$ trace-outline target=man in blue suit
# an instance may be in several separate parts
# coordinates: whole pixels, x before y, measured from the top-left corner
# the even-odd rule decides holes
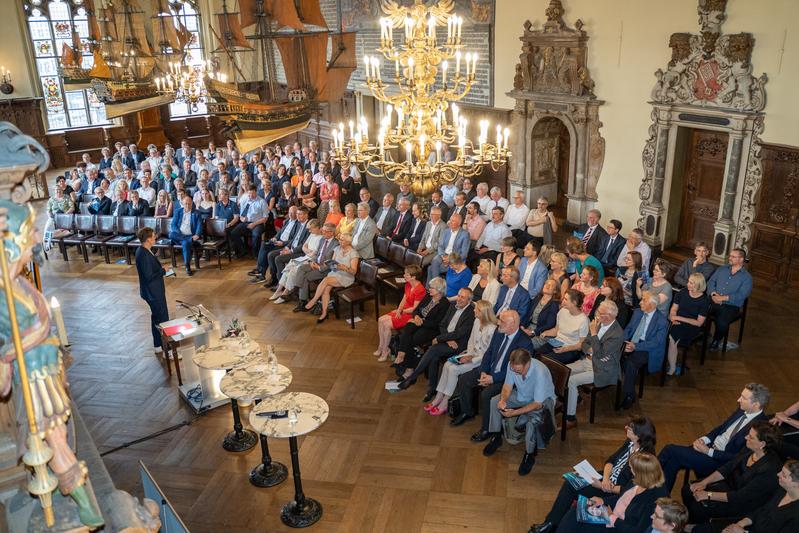
[[[162,353],[162,340],[160,332],[156,325],[169,320],[168,310],[165,293],[164,278],[165,272],[160,262],[151,251],[156,239],[154,229],[146,227],[139,230],[138,235],[141,245],[136,251],[135,262],[140,284],[140,295],[151,309],[151,326],[154,348],[156,353]]]
[[[768,388],[758,383],[748,383],[744,388],[737,402],[739,406],[726,421],[705,435],[695,440],[691,446],[668,445],[663,448],[658,456],[664,472],[665,480],[665,487],[670,493],[680,470],[686,468],[693,470],[699,479],[704,478],[737,455],[745,445],[746,437],[753,422],[769,419],[762,413],[770,401],[770,393]]]
[[[490,436],[488,432],[490,417],[490,411],[491,399],[500,393],[505,380],[510,353],[519,347],[532,352],[533,348],[529,337],[520,331],[519,314],[513,310],[508,310],[501,313],[498,318],[497,329],[484,355],[480,366],[460,376],[456,390],[460,398],[463,409],[461,415],[450,422],[454,426],[462,425],[466,420],[476,417],[472,400],[472,392],[475,387],[482,387],[480,395],[480,405],[483,418],[480,430],[471,436],[472,442],[481,442],[487,440]]]
[[[181,205],[175,208],[172,219],[170,228],[169,237],[173,243],[181,245],[187,275],[192,276],[191,263],[193,248],[199,244],[202,230],[202,221],[199,213],[193,210],[193,203],[191,197],[187,195],[182,198]]]
[[[433,279],[439,276],[446,271],[449,265],[449,254],[454,252],[459,254],[462,260],[466,259],[469,250],[470,240],[468,232],[462,228],[462,217],[458,214],[453,214],[447,224],[448,228],[443,233],[440,240],[436,256],[433,259],[428,269],[428,284]]]
[[[531,299],[530,294],[519,285],[519,271],[514,267],[506,267],[502,269],[500,278],[502,285],[499,290],[496,303],[494,307],[494,312],[498,316],[500,312],[509,309],[515,310],[520,317],[522,324],[526,324],[529,320],[529,310]]]
[[[538,260],[538,255],[540,251],[540,245],[534,241],[530,241],[525,247],[524,252],[524,256],[521,261],[519,267],[520,284],[528,291],[531,300],[535,298],[541,291],[548,277],[549,272],[547,267],[542,261]]]
[[[622,364],[624,373],[623,388],[625,396],[621,406],[625,409],[629,409],[635,400],[635,385],[638,372],[647,367],[648,373],[660,372],[665,352],[666,340],[669,325],[667,318],[661,313],[657,311],[658,297],[647,291],[643,291],[639,310],[636,309],[625,330],[624,359]]]

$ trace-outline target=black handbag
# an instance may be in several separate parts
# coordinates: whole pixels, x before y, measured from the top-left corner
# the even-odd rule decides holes
[[[459,417],[463,413],[463,409],[462,402],[460,396],[456,394],[448,399],[448,413],[449,417],[453,419]]]

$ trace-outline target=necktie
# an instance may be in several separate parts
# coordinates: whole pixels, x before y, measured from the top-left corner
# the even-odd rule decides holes
[[[511,300],[512,302],[513,293],[515,288],[511,289],[510,288],[506,294],[506,296],[502,306],[500,310],[500,312],[507,310],[510,306]]]
[[[250,202],[248,202],[245,206],[241,213],[241,217],[246,217],[248,213],[250,205]]]
[[[589,227],[582,239],[583,244],[587,244],[591,237],[593,233],[594,229],[593,227]]]
[[[608,261],[608,255],[611,248],[616,237],[612,237],[608,239],[608,243],[605,251],[602,258],[601,262],[603,263],[607,263]]]
[[[746,417],[744,414],[739,420],[733,429],[731,434],[730,435],[730,439],[740,431],[746,421]]]
[[[292,248],[296,248],[298,246],[300,238],[305,229],[305,225],[301,225],[301,226],[298,230],[292,242]]]
[[[320,264],[322,263],[329,240],[324,240],[319,252],[317,260],[317,263]]]
[[[404,213],[400,213],[400,216],[398,217],[398,221],[393,233],[393,235],[395,235],[396,236],[399,230],[402,223],[403,217],[404,217]]]
[[[645,334],[646,326],[646,315],[643,315],[639,323],[634,332],[631,340],[634,344],[639,342]]]
[[[497,362],[494,368],[495,373],[500,371],[502,363],[504,358],[504,354],[509,338],[506,334],[498,352],[498,357]]]

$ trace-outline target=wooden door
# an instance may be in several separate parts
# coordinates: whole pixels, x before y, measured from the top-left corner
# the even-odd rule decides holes
[[[555,184],[557,192],[556,198],[549,198],[550,206],[559,218],[565,218],[568,200],[565,195],[569,192],[569,133],[563,122],[556,118],[546,117],[539,121],[532,130],[533,161],[532,182],[535,186],[551,183]]]
[[[728,134],[701,130],[691,130],[688,142],[688,150],[685,162],[684,181],[677,246],[692,249],[697,242],[702,241],[711,246],[714,234],[713,226],[718,217],[721,198],[728,142]]]

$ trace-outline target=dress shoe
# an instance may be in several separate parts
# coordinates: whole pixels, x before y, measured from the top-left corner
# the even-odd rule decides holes
[[[483,442],[489,439],[491,435],[487,430],[480,429],[471,436],[470,439],[473,442]]]
[[[491,434],[490,433],[491,437],[488,443],[483,450],[483,455],[488,457],[493,455],[502,445],[502,436],[500,432],[495,434]]]
[[[248,276],[256,276],[260,275],[259,269],[255,268],[256,269],[253,269],[248,272],[247,273]]]
[[[634,396],[626,396],[622,402],[620,407],[625,410],[630,409],[633,404],[635,400]]]
[[[187,276],[193,276],[193,271],[190,269],[186,269],[186,272]]]
[[[475,417],[465,414],[461,414],[450,421],[451,426],[458,426]]]
[[[544,522],[544,523],[532,525],[527,533],[553,533],[555,529],[553,524],[549,522]]]
[[[534,454],[530,453],[525,453],[521,462],[519,466],[518,472],[520,476],[528,475],[531,471],[535,463],[535,458]]]
[[[424,397],[422,401],[426,403],[431,401],[434,397],[436,395],[432,392],[428,392]]]
[[[710,345],[709,347],[709,351],[718,351],[720,344],[721,343],[717,340],[713,340]]]
[[[401,390],[405,390],[416,383],[417,379],[413,378],[414,379],[404,379],[398,384],[398,388]]]
[[[300,300],[297,305],[292,311],[296,313],[302,312],[306,312],[305,306],[307,302]]]

